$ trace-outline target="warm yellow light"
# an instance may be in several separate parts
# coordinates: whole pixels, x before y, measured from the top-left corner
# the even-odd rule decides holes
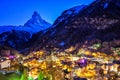
[[[96,53],[92,53],[92,56],[97,57],[98,55]]]
[[[86,56],[87,55],[90,55],[92,53],[89,51],[85,51]]]
[[[43,62],[41,66],[42,69],[46,69],[47,67],[47,66],[46,62]]]
[[[69,66],[65,65],[64,64],[63,69],[67,69],[68,67]]]

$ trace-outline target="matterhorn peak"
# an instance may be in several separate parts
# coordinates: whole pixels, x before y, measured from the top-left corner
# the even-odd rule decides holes
[[[23,25],[27,26],[31,26],[30,27],[34,25],[35,26],[50,26],[50,24],[43,19],[41,18],[40,14],[36,11],[35,10],[31,18],[32,19],[30,19]]]
[[[35,32],[37,32],[48,28],[52,25],[43,19],[42,18],[38,12],[36,11],[35,10],[32,16],[24,25],[26,27],[32,28]]]
[[[32,16],[32,18],[41,19],[41,18],[40,14],[36,11],[35,10]]]

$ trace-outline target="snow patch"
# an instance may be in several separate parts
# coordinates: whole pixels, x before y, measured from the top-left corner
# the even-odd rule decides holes
[[[65,44],[65,42],[63,41],[59,43],[60,46],[64,46]]]
[[[14,45],[13,41],[9,41],[7,42],[11,45],[9,46],[15,47],[15,43]]]
[[[55,34],[55,31],[54,31],[49,35],[52,36]]]
[[[69,9],[63,12],[59,18],[56,19],[58,20],[56,20],[54,25],[52,26],[54,27],[58,24],[64,20],[68,19],[66,18],[72,17],[78,14],[79,14],[79,12],[83,10],[85,7],[86,9],[86,5],[79,5],[81,6],[77,6]]]
[[[105,9],[108,7],[109,3],[105,3],[104,8]]]

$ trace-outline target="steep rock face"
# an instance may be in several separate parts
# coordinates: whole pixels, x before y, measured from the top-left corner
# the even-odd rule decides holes
[[[83,9],[87,7],[87,5],[79,5],[81,6],[76,6],[67,10],[64,11],[61,15],[62,16],[59,16],[56,20],[53,25],[53,27],[57,25],[58,24],[59,24],[64,21],[67,23],[68,22],[67,19],[71,17],[73,17],[79,14],[79,12],[83,10]]]
[[[120,40],[120,1],[118,0],[97,0],[93,2],[93,3],[79,11],[79,13],[74,15],[74,16],[70,14],[70,16],[67,14],[70,17],[65,17],[65,14],[70,11],[68,10],[64,11],[61,16],[57,18],[57,19],[51,28],[45,33],[41,35],[40,33],[36,34],[36,36],[38,36],[37,40],[34,41],[36,42],[32,46],[33,49],[38,50],[42,48],[49,49],[53,49],[54,47],[61,48],[59,49],[63,48],[63,49],[67,48],[71,46],[74,46],[81,43],[86,41],[90,41],[98,39],[102,41],[102,42],[107,41],[112,41],[118,39],[116,40]]]
[[[29,43],[32,37],[32,35],[38,32],[46,29],[50,27],[51,25],[51,24],[42,19],[40,15],[36,12],[34,12],[34,15],[33,13],[32,18],[25,23],[24,26],[0,26],[0,46],[8,46],[15,49],[20,50],[27,48],[29,45]]]
[[[31,19],[27,21],[24,25],[24,27],[31,28],[31,32],[40,32],[38,31],[44,30],[50,27],[52,25],[46,21],[42,19],[38,12],[34,12],[34,14],[33,14]]]

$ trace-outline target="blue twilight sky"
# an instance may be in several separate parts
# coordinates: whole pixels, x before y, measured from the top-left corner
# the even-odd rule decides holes
[[[65,10],[70,8],[74,6],[85,4],[88,4],[92,2],[93,1],[95,0],[0,0],[0,25],[22,25],[29,19],[30,19],[34,11],[36,11],[40,14],[42,18],[51,23],[53,23],[58,16]]]

